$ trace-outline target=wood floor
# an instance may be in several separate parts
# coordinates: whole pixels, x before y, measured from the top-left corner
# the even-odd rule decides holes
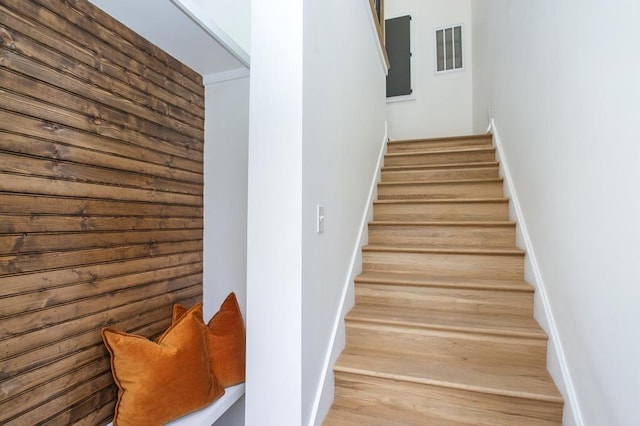
[[[355,280],[356,304],[346,318],[346,347],[335,365],[335,400],[323,425],[561,425],[563,400],[546,369],[547,336],[533,318],[533,288],[523,280],[524,253],[515,247],[515,223],[508,220],[508,200],[503,197],[503,185],[490,136],[482,136],[389,142],[372,221],[369,225],[369,244],[363,248],[363,271]]]

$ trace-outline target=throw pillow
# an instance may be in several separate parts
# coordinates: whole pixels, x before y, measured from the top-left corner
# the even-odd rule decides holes
[[[134,425],[161,425],[181,416],[202,408],[223,395],[224,391],[210,371],[205,334],[205,325],[202,321],[202,304],[197,304],[186,312],[164,332],[156,343],[142,336],[130,334],[110,328],[102,329],[102,338],[111,355],[112,374],[119,390],[113,425],[117,426]]]
[[[235,295],[232,291],[227,297],[216,314],[209,321],[206,328],[206,337],[211,369],[220,384],[225,387],[245,382],[245,366],[246,352],[245,327],[241,312]],[[175,304],[173,312],[173,321],[179,320],[187,311],[183,306]]]

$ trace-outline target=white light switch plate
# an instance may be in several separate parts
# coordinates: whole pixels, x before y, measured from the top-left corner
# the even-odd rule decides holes
[[[317,205],[317,221],[316,232],[320,234],[324,232],[324,221],[325,219],[324,206],[320,205]]]

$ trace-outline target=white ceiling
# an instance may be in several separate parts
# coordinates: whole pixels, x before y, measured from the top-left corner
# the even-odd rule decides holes
[[[91,0],[89,1],[137,33],[202,75],[214,74],[245,67],[240,61],[206,31],[189,17],[170,0]]]

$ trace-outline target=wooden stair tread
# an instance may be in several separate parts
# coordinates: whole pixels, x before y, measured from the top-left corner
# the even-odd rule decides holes
[[[423,138],[401,139],[389,140],[388,144],[402,143],[415,142],[438,142],[447,141],[470,140],[492,140],[492,134],[484,134],[464,135],[429,138]]]
[[[402,410],[398,410],[388,406],[381,406],[374,403],[363,403],[350,398],[338,398],[334,399],[334,404],[324,420],[323,425],[328,426],[413,426],[422,426],[426,424],[430,426],[469,426],[474,425],[471,423],[454,421],[435,416],[421,414],[417,415],[413,415]]]
[[[438,169],[454,169],[458,168],[462,169],[477,168],[486,168],[497,167],[499,163],[496,161],[486,161],[482,162],[456,163],[431,164],[423,165],[386,166],[382,168],[382,172],[411,171],[429,170]]]
[[[417,309],[408,307],[400,307],[362,303],[356,303],[355,307],[346,315],[346,320],[378,324],[451,331],[519,337],[544,340],[548,337],[535,320],[531,317],[507,315],[494,315],[474,313]]]
[[[455,147],[434,149],[430,150],[426,150],[402,152],[394,152],[385,154],[385,158],[389,158],[405,156],[433,155],[439,154],[462,153],[471,153],[484,152],[495,151],[495,147],[488,146],[486,147]]]
[[[371,226],[449,226],[472,227],[476,226],[481,227],[515,227],[516,223],[513,221],[451,221],[412,221],[408,220],[404,221],[398,220],[389,220],[385,221],[381,220],[374,220],[367,223]]]
[[[447,247],[429,246],[427,245],[419,247],[413,246],[402,246],[378,245],[368,244],[362,248],[363,252],[393,252],[400,253],[404,252],[409,253],[421,253],[462,254],[495,255],[519,255],[524,256],[525,252],[522,250],[515,248],[482,248],[461,246],[459,247]]]
[[[476,203],[508,203],[510,199],[502,197],[497,198],[458,198],[426,199],[379,199],[374,201],[374,204],[440,204],[438,203],[447,204]]]
[[[390,285],[418,286],[471,289],[486,290],[501,290],[514,291],[533,292],[533,287],[529,284],[521,280],[497,280],[457,278],[433,277],[426,274],[418,273],[389,272],[373,271],[365,271],[355,277],[355,283]]]
[[[479,179],[457,179],[453,180],[431,181],[403,181],[379,182],[377,186],[386,186],[393,187],[391,186],[414,185],[432,185],[455,184],[484,183],[502,183],[504,178],[481,178]]]
[[[544,365],[540,366],[527,366],[511,365],[508,359],[496,359],[494,365],[475,361],[472,354],[464,359],[443,359],[428,353],[418,356],[411,354],[366,351],[368,353],[359,353],[356,348],[352,351],[347,342],[347,347],[336,363],[334,371],[443,387],[466,390],[483,393],[559,403],[563,402],[562,397],[555,386]]]

